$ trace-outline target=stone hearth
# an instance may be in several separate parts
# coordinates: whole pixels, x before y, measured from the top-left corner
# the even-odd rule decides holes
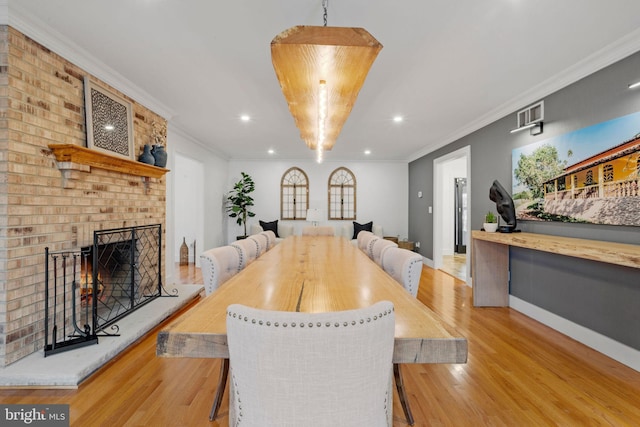
[[[121,335],[114,337],[99,337],[99,344],[80,348],[50,356],[45,358],[43,351],[36,352],[5,368],[0,368],[0,387],[75,388],[85,379],[157,325],[188,304],[203,291],[203,285],[178,285],[179,296],[158,298],[119,321]]]

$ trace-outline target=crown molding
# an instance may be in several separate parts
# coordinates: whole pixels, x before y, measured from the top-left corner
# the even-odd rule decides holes
[[[65,37],[41,20],[29,14],[22,10],[19,1],[13,1],[9,11],[8,0],[0,0],[0,23],[3,17],[3,12],[8,12],[5,21],[9,25],[72,63],[148,108],[166,119],[172,118],[176,114],[167,106],[134,84],[108,65],[101,61],[69,39]]]
[[[179,124],[174,121],[168,120],[168,131],[170,136],[172,132],[173,133],[178,136],[185,140],[198,146],[210,152],[218,157],[223,160],[227,161],[231,160],[229,156],[218,149],[199,140],[190,135],[184,128],[183,126]]]
[[[406,161],[410,162],[416,160],[466,136],[520,109],[524,106],[531,104],[592,74],[639,51],[640,51],[640,28],[619,39],[554,76],[531,88],[517,97],[510,100],[446,137],[442,141],[428,146],[410,156]]]

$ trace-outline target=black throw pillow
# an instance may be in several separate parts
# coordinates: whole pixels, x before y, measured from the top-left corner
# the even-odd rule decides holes
[[[263,230],[263,231],[267,231],[269,230],[273,231],[276,237],[279,238],[278,231],[278,220],[277,220],[270,222],[265,222],[259,219],[259,223]]]
[[[353,223],[354,233],[352,239],[357,239],[357,236],[360,231],[367,231],[372,232],[372,229],[373,223],[371,222],[364,224],[360,224],[354,221]]]

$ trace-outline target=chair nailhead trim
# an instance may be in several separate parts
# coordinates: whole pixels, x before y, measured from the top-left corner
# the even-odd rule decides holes
[[[272,322],[268,320],[257,319],[248,317],[238,313],[228,311],[227,314],[231,318],[240,320],[249,323],[260,326],[265,325],[269,327],[272,326]],[[344,321],[342,325],[344,327],[361,325],[380,319],[394,311],[393,310],[387,310],[373,316],[373,319],[369,317],[365,319],[361,318],[358,320]],[[331,327],[332,323],[328,321],[324,323],[324,327]],[[273,322],[273,327],[280,327],[280,322]],[[341,326],[339,322],[334,322],[333,326],[337,328]],[[294,328],[298,325],[296,322],[291,322],[290,326]],[[315,326],[319,328],[323,326],[321,322],[317,322]],[[311,329],[315,325],[311,322],[306,325]],[[282,322],[282,327],[287,327],[290,325],[286,322]],[[304,329],[305,325],[302,321],[299,325],[299,327]]]

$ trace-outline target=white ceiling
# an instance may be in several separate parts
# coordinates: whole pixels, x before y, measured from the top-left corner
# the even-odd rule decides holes
[[[325,155],[326,160],[412,160],[469,133],[625,56],[640,50],[640,0],[401,0],[384,2],[371,0],[330,0],[328,10],[328,25],[364,27],[384,46],[372,68],[334,149]],[[322,25],[322,0],[8,0],[8,23],[170,120],[169,125],[230,159],[312,159],[315,155],[300,139],[275,76],[270,57],[270,42],[274,36],[293,25]],[[404,115],[405,121],[399,124],[392,121],[394,115]],[[252,116],[247,124],[238,119],[243,113]],[[269,156],[266,149],[273,148],[277,154]],[[373,152],[368,157],[362,153],[366,148]]]

